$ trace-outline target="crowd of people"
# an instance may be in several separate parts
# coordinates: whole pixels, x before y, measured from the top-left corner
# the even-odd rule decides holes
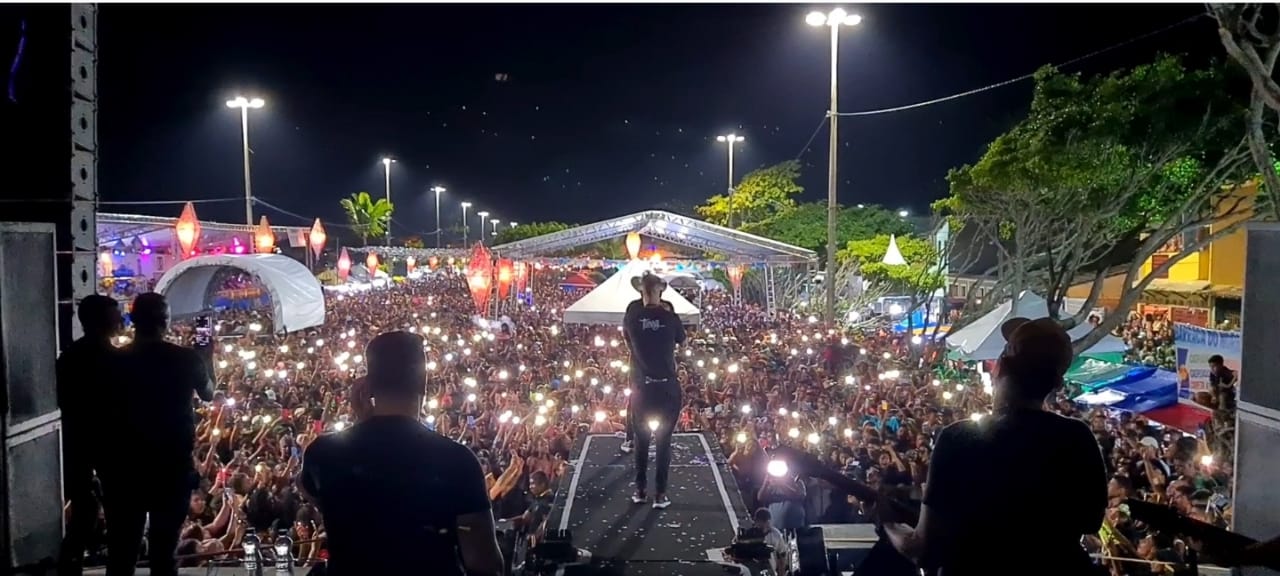
[[[501,324],[478,320],[463,276],[447,272],[428,273],[420,279],[391,282],[388,287],[327,293],[325,325],[289,334],[276,334],[267,311],[238,309],[214,313],[211,365],[216,386],[212,401],[197,403],[192,464],[200,478],[191,494],[178,548],[182,564],[215,562],[241,547],[249,533],[265,543],[287,536],[297,563],[312,563],[326,558],[326,521],[298,486],[304,452],[321,435],[339,433],[366,418],[371,408],[362,387],[367,343],[382,332],[401,330],[420,335],[426,341],[427,385],[420,416],[424,426],[469,448],[480,460],[494,514],[500,524],[526,527],[535,536],[546,517],[555,485],[571,470],[571,450],[584,433],[625,433],[631,391],[631,362],[621,327],[565,325],[560,313],[581,294],[562,291],[547,270],[520,300],[500,304]],[[720,291],[703,294],[701,323],[676,352],[678,384],[684,389],[678,428],[715,432],[749,510],[767,509],[774,525],[785,530],[812,524],[868,521],[872,506],[817,480],[780,481],[765,473],[770,448],[786,445],[809,451],[847,475],[876,487],[891,486],[919,498],[925,493],[934,441],[945,426],[964,419],[980,421],[991,413],[991,381],[979,371],[946,361],[940,347],[884,329],[845,334],[804,315],[770,314]],[[1168,505],[1185,514],[1221,525],[1230,517],[1230,463],[1215,462],[1202,439],[1146,421],[1143,416],[1084,409],[1062,396],[1050,402],[1052,411],[1086,421],[1104,454],[1110,479],[1106,517],[1098,534],[1082,541],[1115,575],[1165,573],[1181,558],[1187,544],[1134,522],[1122,501],[1130,496]],[[1161,344],[1145,329],[1131,335],[1139,360],[1148,361]],[[195,334],[192,322],[173,326],[171,340],[188,344]],[[99,530],[87,546],[94,557],[106,540]]]

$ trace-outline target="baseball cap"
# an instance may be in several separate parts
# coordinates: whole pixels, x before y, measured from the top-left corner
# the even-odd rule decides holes
[[[664,290],[667,285],[666,281],[657,275],[647,270],[643,275],[633,277],[630,281],[632,286],[636,291],[643,292],[652,287],[659,287]]]
[[[1035,367],[1045,369],[1051,369],[1056,377],[1062,377],[1069,369],[1074,356],[1071,338],[1066,331],[1057,321],[1050,318],[1043,318],[1032,320],[1021,317],[1014,317],[1001,324],[1001,332],[1006,341],[1004,355],[1007,361],[1022,367]]]
[[[426,373],[426,364],[423,341],[420,336],[403,331],[391,331],[379,335],[370,341],[366,348],[367,379],[370,395],[376,398],[381,395],[400,396],[409,396],[420,395],[424,393]]]
[[[1160,446],[1159,442],[1156,438],[1149,436],[1144,436],[1140,441],[1141,444],[1152,448],[1159,448]]]

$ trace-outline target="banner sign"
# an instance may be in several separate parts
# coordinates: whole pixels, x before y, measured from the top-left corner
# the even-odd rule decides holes
[[[1212,330],[1187,324],[1175,324],[1174,329],[1177,367],[1180,397],[1189,398],[1199,391],[1209,391],[1209,370],[1208,359],[1214,355],[1222,356],[1226,367],[1239,372],[1241,351],[1241,332]]]

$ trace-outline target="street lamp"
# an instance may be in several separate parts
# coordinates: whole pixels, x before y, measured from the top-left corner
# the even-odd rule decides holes
[[[385,156],[381,161],[384,167],[385,179],[385,193],[388,204],[391,204],[391,190],[390,165],[396,161],[393,159]],[[386,237],[387,245],[390,245],[390,238],[391,234],[390,229],[390,221],[388,221],[385,235]]]
[[[511,228],[515,228],[518,224],[519,223],[512,221],[514,222],[508,222],[508,223]]]
[[[857,26],[861,21],[861,17],[837,7],[826,14],[819,12],[812,12],[807,15],[806,22],[813,27],[828,26],[831,31],[830,108],[828,114],[830,136],[829,151],[828,182],[827,250],[827,266],[825,310],[826,319],[834,323],[835,319],[835,285],[836,221],[838,215],[837,190],[838,108],[838,50],[839,30],[841,26]]]
[[[437,240],[437,248],[441,248],[442,237],[443,233],[441,226],[440,199],[442,193],[446,191],[446,188],[441,186],[434,186],[429,190],[435,193],[436,222],[437,226],[436,232]]]
[[[498,231],[498,226],[502,223],[498,220],[494,219],[489,221],[492,226],[492,235],[497,237]]]
[[[466,214],[468,209],[472,204],[469,202],[461,202],[462,212],[462,219],[463,227],[462,231],[463,241],[463,247],[465,248],[467,244],[468,227]]]
[[[244,181],[245,213],[246,223],[250,227],[254,226],[252,203],[250,168],[250,155],[248,125],[248,109],[259,109],[265,107],[265,101],[261,98],[247,98],[243,96],[238,96],[226,102],[228,108],[240,109],[241,116]]]
[[[483,246],[484,242],[483,233],[485,225],[486,220],[489,216],[489,212],[485,211],[481,211],[476,214],[480,217],[481,231],[480,242]]]
[[[898,212],[898,214],[901,218],[905,218],[909,217],[910,214],[908,210],[904,209]]]
[[[730,134],[717,136],[717,142],[728,143],[728,200],[729,198],[728,226],[732,229],[733,203],[734,188],[733,181],[733,161],[735,144],[746,140],[743,136],[731,132]]]

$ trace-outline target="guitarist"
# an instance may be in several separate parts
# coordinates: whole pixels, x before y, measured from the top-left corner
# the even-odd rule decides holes
[[[1094,574],[1096,570],[1080,543],[1082,535],[1096,533],[1102,522],[1107,502],[1107,477],[1100,449],[1086,423],[1048,413],[1043,407],[1046,398],[1060,387],[1073,357],[1071,338],[1055,320],[1013,318],[1000,327],[1007,344],[998,362],[994,415],[979,422],[961,421],[943,429],[936,440],[918,523],[913,527],[879,510],[884,529],[895,548],[921,566],[938,569],[939,576],[1026,574],[1048,567],[1061,574]]]

